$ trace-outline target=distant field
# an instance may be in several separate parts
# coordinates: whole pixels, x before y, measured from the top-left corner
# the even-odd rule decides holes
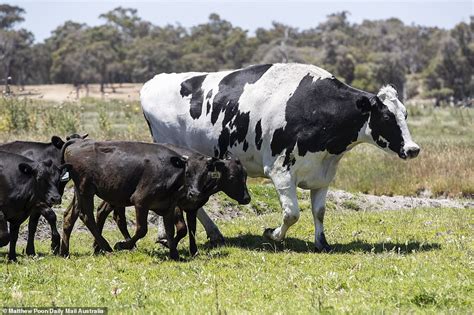
[[[408,106],[409,124],[414,140],[421,145],[422,150],[417,160],[405,161],[387,154],[370,145],[360,145],[346,155],[342,160],[333,187],[356,192],[392,195],[396,194],[405,195],[447,196],[473,198],[474,192],[474,110],[467,108],[441,108]],[[21,139],[48,141],[52,135],[65,136],[74,132],[89,133],[91,138],[108,140],[117,139],[148,141],[152,140],[138,100],[128,101],[119,99],[91,97],[57,102],[19,97],[19,98],[0,98],[0,141],[10,141]]]
[[[89,97],[101,99],[115,99],[129,101],[135,101],[139,100],[139,92],[143,84],[139,83],[125,83],[121,84],[106,85],[104,94],[100,93],[100,84],[89,84],[89,92],[83,85],[79,90],[79,94],[76,93],[76,88],[71,84],[32,85],[28,85],[22,88],[18,86],[12,86],[13,93],[18,97],[24,97],[35,100],[42,100],[58,102],[73,101],[78,98]]]

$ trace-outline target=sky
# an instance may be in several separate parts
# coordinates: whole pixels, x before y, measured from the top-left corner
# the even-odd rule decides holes
[[[268,0],[240,1],[231,0],[211,1],[200,0],[190,1],[111,1],[105,0],[87,1],[83,0],[69,1],[31,1],[0,0],[5,3],[22,7],[26,10],[25,21],[17,26],[30,30],[35,36],[35,42],[41,42],[49,36],[52,30],[68,20],[85,23],[91,26],[103,24],[103,20],[99,19],[99,15],[120,6],[135,8],[142,19],[149,21],[156,25],[177,24],[187,27],[207,22],[210,13],[216,13],[233,24],[247,30],[252,34],[259,27],[269,28],[274,20],[301,29],[305,29],[317,26],[329,14],[345,10],[350,12],[349,20],[354,23],[359,23],[366,19],[384,19],[392,17],[398,18],[406,24],[433,26],[448,29],[462,21],[468,22],[473,14],[473,0],[452,1],[432,0],[409,0],[387,1],[380,0],[310,1],[272,1]]]

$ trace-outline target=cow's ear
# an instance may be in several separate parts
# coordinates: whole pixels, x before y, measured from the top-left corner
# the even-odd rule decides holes
[[[187,160],[187,158],[183,157],[178,157],[174,156],[170,158],[170,161],[173,166],[177,168],[185,168]]]
[[[53,136],[51,139],[52,144],[57,148],[59,149],[63,149],[62,148],[65,143],[61,138],[57,136]]]
[[[19,170],[23,173],[27,175],[33,175],[35,174],[35,170],[30,164],[26,163],[20,163],[19,166]]]
[[[359,110],[364,113],[366,113],[370,112],[372,106],[372,102],[371,101],[368,97],[364,96],[362,96],[356,101],[356,105]]]

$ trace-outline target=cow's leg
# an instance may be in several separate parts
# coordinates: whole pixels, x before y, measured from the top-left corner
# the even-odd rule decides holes
[[[16,223],[10,223],[10,232],[9,230],[10,238],[10,245],[9,249],[8,258],[11,261],[15,261],[17,260],[16,249],[16,244],[18,237],[19,232],[20,224]]]
[[[97,223],[97,227],[100,234],[102,235],[104,225],[106,220],[109,215],[114,209],[111,205],[104,201],[98,206],[96,218]],[[100,248],[96,240],[95,239],[93,243],[94,253],[97,253],[96,254],[100,252]]]
[[[208,239],[209,239],[211,244],[215,246],[222,245],[226,242],[222,234],[217,226],[213,221],[207,214],[204,209],[205,208],[199,208],[197,212],[197,218],[202,225],[204,226],[206,233]]]
[[[136,214],[136,230],[134,235],[128,240],[116,243],[113,249],[120,250],[125,250],[123,249],[130,250],[135,247],[137,241],[142,238],[147,234],[148,226],[147,227],[148,221],[148,213],[149,211],[147,207],[141,207],[135,206]]]
[[[81,219],[87,227],[94,237],[100,249],[105,252],[112,252],[112,249],[107,241],[101,234],[98,229],[97,224],[94,217],[94,195],[90,194],[85,195],[78,195],[77,201],[79,210],[79,215]]]
[[[174,235],[174,231],[175,227],[174,220],[175,215],[174,211],[171,211],[170,213],[164,216],[163,215],[163,220],[166,233],[167,237],[168,244],[170,252],[170,258],[174,260],[179,260],[179,254],[177,250],[177,245],[175,242]]]
[[[41,214],[39,210],[40,209],[35,208],[32,212],[29,218],[28,227],[28,234],[26,250],[26,254],[32,256],[36,255],[35,254],[35,249],[34,240],[37,227]]]
[[[213,246],[223,245],[225,243],[225,239],[217,226],[213,221],[207,214],[203,208],[199,208],[197,212],[197,218],[204,227],[208,238]],[[168,247],[166,235],[163,224],[163,219],[164,218],[160,217],[158,223],[158,238],[156,242]]]
[[[7,222],[3,212],[0,211],[0,247],[6,246],[9,243],[10,239]]]
[[[324,187],[319,189],[311,190],[311,201],[315,230],[315,247],[316,251],[323,252],[327,252],[331,251],[331,247],[327,242],[325,237],[323,224],[325,212],[326,194],[327,196],[328,187]]]
[[[73,199],[70,204],[65,211],[63,217],[63,231],[61,240],[60,251],[60,255],[65,257],[69,256],[69,246],[70,236],[72,232],[74,225],[77,220],[79,216],[79,209],[76,201],[77,199],[75,195],[74,195]]]
[[[272,177],[272,179],[279,196],[280,203],[283,209],[283,216],[282,225],[275,229],[267,228],[264,232],[264,236],[271,240],[278,241],[282,241],[286,234],[286,233],[290,226],[297,222],[300,216],[300,210],[298,205],[297,196],[296,185],[292,180],[290,174],[280,173],[277,175]]]

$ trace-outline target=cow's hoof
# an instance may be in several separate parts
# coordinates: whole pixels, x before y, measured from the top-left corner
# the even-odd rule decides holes
[[[36,255],[35,250],[36,249],[27,247],[25,251],[28,256],[34,256]]]
[[[169,248],[167,239],[162,238],[158,238],[156,242],[156,243],[160,244],[166,248]]]
[[[275,228],[266,228],[264,231],[263,236],[267,239],[273,241],[275,241],[274,236],[274,234]]]
[[[332,248],[328,243],[325,237],[325,235],[326,234],[322,233],[317,241],[316,240],[315,247],[315,251],[318,252],[324,253],[328,253],[332,251]]]
[[[209,240],[211,247],[219,247],[225,245],[225,239],[222,234],[219,234],[219,235],[211,237],[210,238]]]
[[[114,246],[114,250],[118,251],[125,250],[130,250],[134,247],[128,243],[124,241],[120,241],[122,242],[117,242]]]

